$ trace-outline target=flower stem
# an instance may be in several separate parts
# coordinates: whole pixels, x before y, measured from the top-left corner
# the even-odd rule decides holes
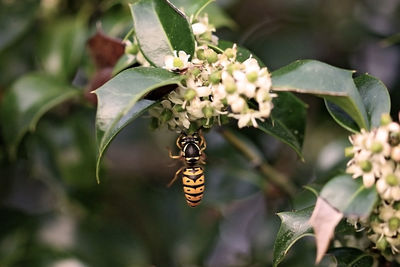
[[[219,131],[222,136],[234,147],[243,154],[246,158],[250,160],[254,165],[267,179],[267,180],[275,185],[285,193],[291,197],[295,196],[296,190],[296,186],[290,181],[286,175],[278,171],[274,168],[265,162],[262,158],[257,152],[252,149],[244,142],[233,133],[226,129],[221,128]]]

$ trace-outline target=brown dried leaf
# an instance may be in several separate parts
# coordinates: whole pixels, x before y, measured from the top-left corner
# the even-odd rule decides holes
[[[113,70],[110,66],[109,68],[105,68],[98,70],[92,78],[89,84],[84,93],[84,97],[85,97],[87,101],[95,106],[97,105],[97,99],[96,95],[92,92],[103,85],[104,84],[109,80],[111,79],[112,75],[112,70]]]
[[[330,242],[333,237],[335,228],[342,218],[343,214],[339,211],[333,207],[327,202],[323,198],[319,197],[309,222],[313,227],[316,239],[317,251],[316,261],[317,265],[320,262],[327,250]]]
[[[107,67],[113,67],[117,62],[120,57],[124,54],[125,46],[121,39],[113,38],[104,34],[101,30],[98,30],[95,35],[91,37],[88,41],[88,45],[91,55],[95,62],[97,68],[99,69]]]

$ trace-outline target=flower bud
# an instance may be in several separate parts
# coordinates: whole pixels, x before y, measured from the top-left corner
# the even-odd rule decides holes
[[[346,147],[345,150],[345,157],[353,157],[354,155],[354,147],[352,146],[348,147]]]
[[[364,172],[368,172],[372,170],[372,165],[370,161],[366,160],[362,161],[359,164],[360,166],[363,171]]]
[[[235,53],[234,49],[230,48],[227,48],[224,52],[225,55],[229,58],[233,58],[235,57]]]
[[[196,95],[196,91],[193,89],[187,89],[185,93],[184,94],[184,99],[188,101],[191,101]]]
[[[205,60],[206,58],[204,49],[198,49],[196,52],[196,54],[197,58],[201,60]]]
[[[381,120],[380,122],[382,126],[385,126],[392,122],[391,116],[388,114],[386,113],[381,115]]]
[[[178,104],[177,104],[173,106],[173,109],[174,111],[179,113],[180,112],[186,111],[185,110],[182,105]]]
[[[139,48],[137,44],[133,43],[134,44],[130,44],[125,47],[125,53],[128,54],[136,55],[139,51]]]
[[[400,145],[397,146],[393,148],[392,149],[391,153],[391,157],[394,161],[399,162],[400,162]]]
[[[383,145],[379,142],[374,142],[371,146],[370,150],[374,153],[378,153],[382,152],[383,148]]]
[[[195,67],[195,69],[194,67],[191,71],[191,74],[195,77],[196,77],[201,73],[200,69]]]
[[[252,71],[252,72],[247,73],[246,77],[249,82],[253,83],[257,81],[258,77],[258,73],[256,71]]]
[[[386,237],[382,237],[376,244],[376,248],[381,251],[383,251],[387,248],[388,244],[388,243],[385,238]]]
[[[240,64],[236,63],[231,63],[233,64],[229,64],[227,67],[227,72],[231,75],[233,75],[233,72],[240,69]]]
[[[392,231],[396,231],[400,226],[400,219],[396,217],[393,217],[389,219],[388,224],[390,230]]]
[[[211,118],[213,116],[214,110],[213,108],[209,106],[204,106],[206,107],[203,107],[202,111],[206,119],[207,118]]]
[[[220,83],[221,79],[221,73],[220,71],[216,71],[212,73],[211,74],[209,77],[210,80],[212,84],[216,84]]]
[[[233,94],[235,91],[236,93],[237,87],[235,83],[236,82],[231,81],[229,82],[224,83],[225,87],[225,91],[229,94]]]
[[[211,49],[208,49],[204,51],[204,55],[208,62],[209,63],[211,64],[217,62],[218,60],[218,55],[215,51]]]
[[[386,176],[385,179],[386,183],[391,186],[395,186],[398,185],[398,180],[396,176],[397,175],[391,174],[390,174]]]
[[[172,111],[168,109],[164,109],[161,114],[160,118],[162,122],[166,122],[170,120],[171,120],[172,116]]]

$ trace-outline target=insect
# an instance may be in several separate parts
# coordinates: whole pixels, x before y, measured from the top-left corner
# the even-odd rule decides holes
[[[174,177],[168,185],[169,188],[176,180],[182,171],[182,177],[183,189],[185,196],[188,205],[192,207],[199,205],[201,200],[202,200],[205,187],[204,182],[205,180],[204,175],[204,171],[201,164],[205,164],[205,155],[203,152],[206,148],[206,142],[200,131],[192,134],[181,133],[176,142],[177,147],[180,149],[180,154],[175,156],[169,150],[169,156],[173,159],[180,159],[184,162],[184,166],[182,167],[176,172]]]

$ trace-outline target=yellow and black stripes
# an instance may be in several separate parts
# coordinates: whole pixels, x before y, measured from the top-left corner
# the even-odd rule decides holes
[[[184,168],[182,178],[183,188],[188,205],[192,207],[198,206],[201,200],[202,200],[205,187],[204,182],[205,178],[204,177],[204,173],[203,169],[199,166],[189,167]]]

